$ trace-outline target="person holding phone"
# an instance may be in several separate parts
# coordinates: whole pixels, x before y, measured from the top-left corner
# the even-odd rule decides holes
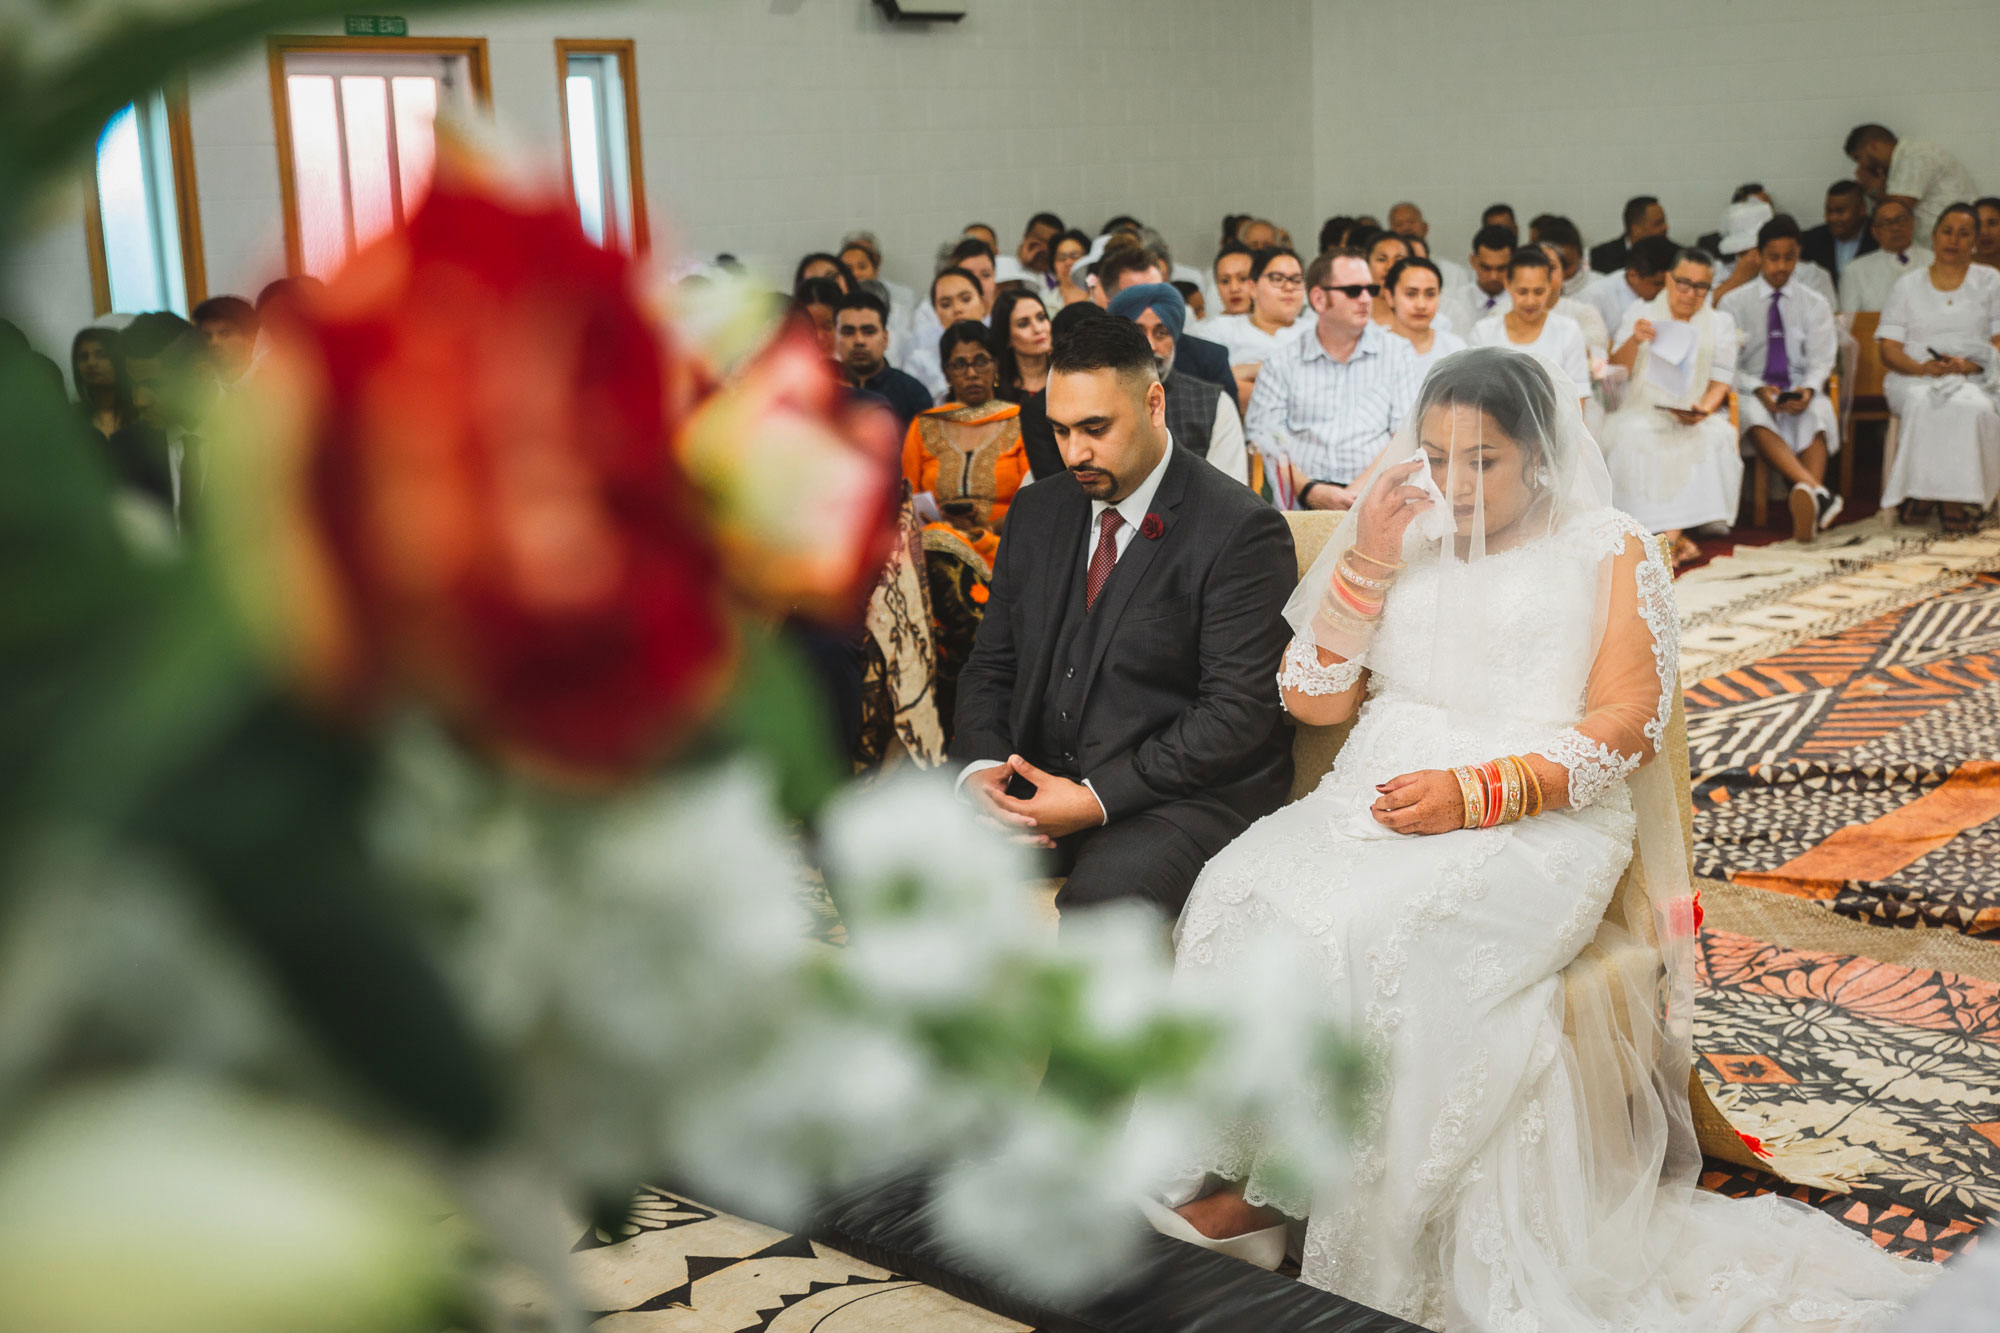
[[[1883,506],[1902,505],[1905,522],[1928,518],[1934,502],[1944,505],[1943,522],[1949,531],[1974,529],[2000,489],[2000,407],[1996,407],[1994,365],[2000,342],[2000,272],[1972,262],[1979,220],[1972,204],[1958,203],[1945,208],[1932,233],[1933,262],[1897,281],[1884,308],[1876,335],[1887,372],[1884,389],[1891,410],[1901,419],[1900,446],[1884,487]]]
[[[1792,482],[1789,504],[1795,541],[1807,542],[1836,519],[1844,502],[1824,486],[1829,457],[1839,446],[1838,426],[1826,386],[1838,355],[1833,310],[1822,295],[1794,279],[1802,252],[1802,233],[1793,217],[1781,213],[1764,222],[1756,234],[1759,277],[1729,292],[1719,304],[1742,332],[1736,367],[1741,434],[1777,473]]]

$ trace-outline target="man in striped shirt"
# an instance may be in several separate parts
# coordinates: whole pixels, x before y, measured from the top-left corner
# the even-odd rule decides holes
[[[1245,436],[1260,449],[1288,461],[1292,507],[1340,510],[1354,503],[1353,486],[1412,410],[1422,378],[1414,348],[1405,340],[1371,321],[1372,301],[1376,291],[1365,256],[1355,249],[1339,248],[1320,254],[1305,271],[1307,294],[1317,318],[1313,334],[1288,341],[1263,363],[1245,420]]]

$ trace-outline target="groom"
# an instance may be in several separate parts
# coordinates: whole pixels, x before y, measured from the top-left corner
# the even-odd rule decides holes
[[[1174,443],[1164,424],[1165,395],[1147,336],[1127,319],[1086,317],[1053,347],[1046,396],[1048,418],[1067,470],[1020,490],[1010,511],[981,628],[960,679],[951,756],[964,764],[961,787],[983,812],[1038,845],[1054,848],[1068,879],[1056,900],[1060,912],[1133,896],[1177,916],[1205,862],[1249,825],[1284,802],[1291,780],[1290,729],[1282,719],[1276,676],[1290,632],[1281,612],[1297,578],[1288,523],[1254,493]]]

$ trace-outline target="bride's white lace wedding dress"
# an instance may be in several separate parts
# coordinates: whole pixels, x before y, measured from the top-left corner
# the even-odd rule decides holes
[[[1639,768],[1663,738],[1677,681],[1677,626],[1669,575],[1643,530],[1615,510],[1571,504],[1542,534],[1468,564],[1441,555],[1438,542],[1415,543],[1364,654],[1323,668],[1306,624],[1286,656],[1282,684],[1303,694],[1342,694],[1367,672],[1368,692],[1332,771],[1310,795],[1254,824],[1203,871],[1177,928],[1177,973],[1190,985],[1221,984],[1256,955],[1252,937],[1267,929],[1306,943],[1331,1003],[1373,1051],[1382,1078],[1364,1102],[1351,1178],[1326,1191],[1301,1188],[1280,1145],[1245,1127],[1224,1135],[1184,1173],[1244,1182],[1249,1200],[1307,1218],[1302,1279],[1433,1328],[1511,1330],[1861,1329],[1884,1325],[1934,1270],[1890,1257],[1820,1213],[1772,1196],[1742,1202],[1700,1193],[1686,1094],[1692,928],[1662,893],[1673,874],[1655,870],[1659,969],[1627,991],[1567,996],[1562,971],[1593,938],[1647,818],[1672,821],[1665,860],[1683,858],[1678,819],[1657,785],[1636,816],[1633,789],[1668,766]],[[1570,807],[1489,829],[1410,837],[1385,830],[1368,812],[1378,784],[1403,774],[1534,752],[1568,769]]]

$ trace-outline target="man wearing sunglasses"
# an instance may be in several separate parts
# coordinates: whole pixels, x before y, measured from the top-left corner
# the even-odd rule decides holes
[[[1311,332],[1285,344],[1263,362],[1246,418],[1245,435],[1263,451],[1286,461],[1281,490],[1296,508],[1345,509],[1353,503],[1351,488],[1412,409],[1422,377],[1412,345],[1372,321],[1372,301],[1378,291],[1363,253],[1347,247],[1321,253],[1305,270],[1307,295],[1316,318]]]

